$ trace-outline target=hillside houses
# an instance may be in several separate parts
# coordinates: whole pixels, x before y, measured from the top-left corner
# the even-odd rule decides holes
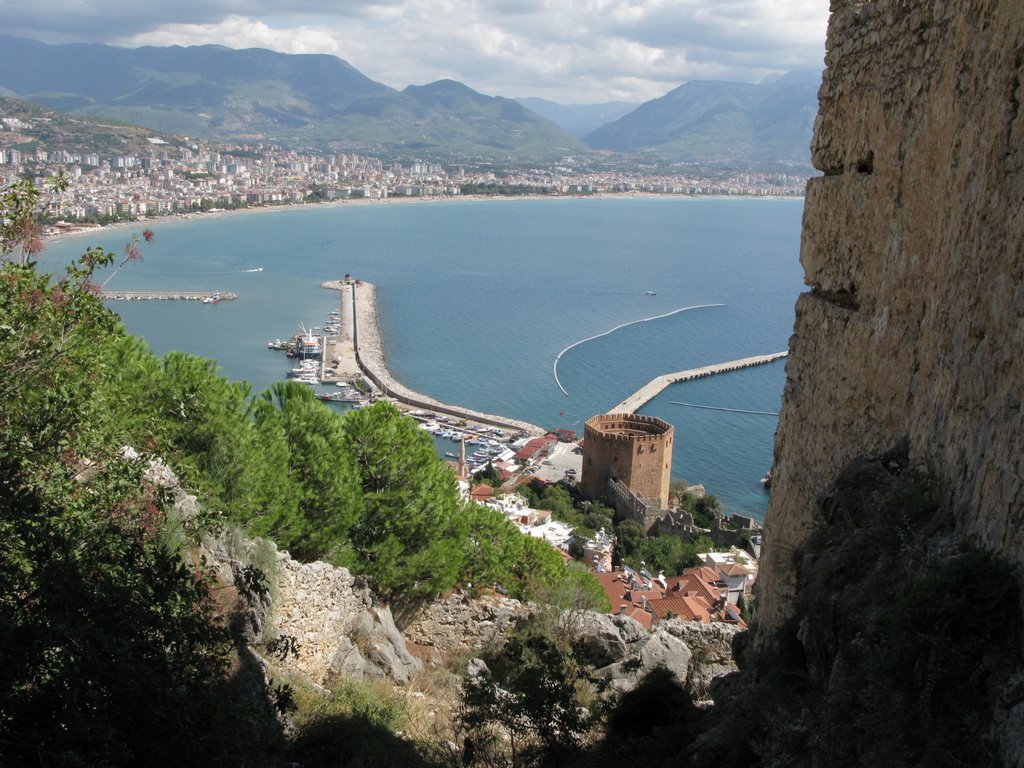
[[[680,576],[666,577],[662,574],[654,577],[644,570],[638,572],[628,567],[611,573],[597,573],[596,576],[612,602],[612,615],[624,615],[634,619],[648,629],[669,618],[675,618],[707,624],[717,621],[746,626],[736,605],[729,601],[729,587],[722,581],[718,570],[705,565],[685,569]]]

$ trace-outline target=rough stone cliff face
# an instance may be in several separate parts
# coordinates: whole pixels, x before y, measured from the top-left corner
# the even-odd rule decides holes
[[[759,583],[759,630],[778,628],[794,610],[797,558],[812,531],[822,525],[819,496],[857,456],[880,455],[905,442],[910,462],[935,478],[939,500],[964,534],[1019,565],[1024,565],[1024,419],[1020,408],[1024,373],[1024,122],[1024,5],[1018,0],[833,0],[819,112],[812,145],[814,165],[825,174],[808,184],[801,254],[810,291],[799,298],[787,369],[787,383],[777,439],[772,497],[766,520],[766,545]]]

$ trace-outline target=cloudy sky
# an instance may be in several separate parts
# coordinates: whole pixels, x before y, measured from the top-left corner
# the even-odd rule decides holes
[[[261,47],[289,53],[327,53],[343,58],[367,76],[396,88],[452,77],[486,94],[513,97],[537,96],[565,103],[591,103],[615,100],[640,102],[657,97],[688,80],[713,79],[755,82],[767,75],[798,67],[822,67],[828,0],[176,0],[167,3],[144,0],[4,0],[0,9],[0,31],[50,42],[103,42],[120,46],[221,44],[233,48]]]

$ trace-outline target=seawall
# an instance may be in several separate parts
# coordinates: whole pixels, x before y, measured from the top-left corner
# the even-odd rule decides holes
[[[672,384],[770,363],[787,356],[788,351],[766,354],[662,375],[657,377],[608,411],[608,413],[634,413]]]

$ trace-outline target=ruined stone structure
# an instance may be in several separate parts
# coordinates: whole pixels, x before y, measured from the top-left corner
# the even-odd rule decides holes
[[[620,514],[646,518],[659,509],[667,509],[674,434],[673,426],[659,418],[630,414],[599,414],[586,422],[581,482],[583,493],[589,498],[615,505]],[[636,500],[623,499],[622,487],[617,494],[612,489],[611,480],[618,480]]]
[[[1024,417],[1020,408],[1024,375],[1024,139],[1024,4],[1017,0],[832,0],[825,70],[813,143],[813,163],[825,174],[808,184],[801,251],[809,291],[798,300],[779,427],[761,573],[758,618],[761,628],[778,627],[793,610],[796,558],[809,534],[820,522],[816,499],[855,457],[883,453],[904,442],[911,462],[928,470],[959,529],[987,548],[1024,566]]]

